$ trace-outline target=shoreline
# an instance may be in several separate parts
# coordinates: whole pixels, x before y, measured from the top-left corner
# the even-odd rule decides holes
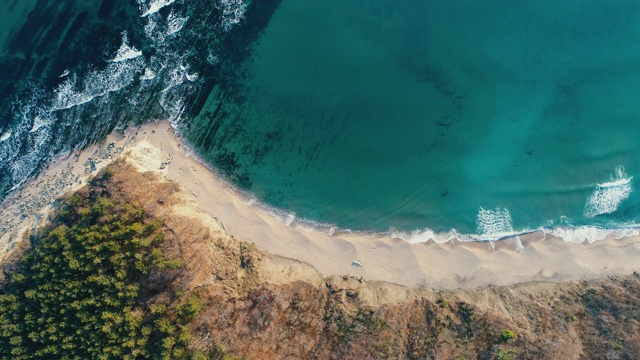
[[[371,281],[383,281],[406,286],[433,289],[474,288],[495,285],[510,285],[529,282],[579,280],[631,273],[640,269],[636,264],[640,253],[640,237],[635,229],[620,239],[606,239],[588,243],[577,243],[564,240],[544,231],[536,231],[495,241],[468,241],[452,240],[441,243],[433,240],[414,242],[375,233],[351,232],[326,225],[325,232],[312,229],[303,221],[297,220],[284,211],[279,215],[273,214],[273,209],[261,204],[250,195],[236,189],[199,158],[195,152],[175,132],[168,122],[162,121],[124,130],[121,135],[113,133],[101,144],[94,145],[79,153],[75,152],[55,160],[36,177],[24,184],[22,189],[6,198],[0,206],[0,262],[4,259],[23,234],[44,221],[56,198],[85,184],[90,176],[124,153],[139,169],[157,172],[166,179],[178,182],[191,196],[200,209],[214,219],[231,235],[240,240],[252,242],[269,253],[309,264],[324,276],[339,275],[353,275]],[[426,231],[408,234],[430,235]]]
[[[393,227],[385,231],[344,228],[331,223],[296,216],[295,212],[272,206],[262,202],[252,193],[238,188],[226,179],[211,165],[201,158],[179,133],[173,134],[185,149],[187,149],[186,156],[191,158],[219,178],[221,182],[238,196],[244,199],[247,205],[256,210],[269,215],[275,218],[288,227],[293,227],[301,230],[319,232],[331,236],[343,235],[364,237],[373,239],[382,238],[391,238],[405,241],[412,244],[425,243],[433,243],[444,244],[450,241],[457,241],[463,243],[487,243],[493,247],[495,243],[507,240],[516,240],[520,237],[541,236],[542,241],[548,236],[557,237],[568,243],[592,243],[607,239],[618,240],[625,237],[640,236],[640,224],[605,227],[597,225],[583,225],[573,226],[569,224],[564,224],[557,226],[543,226],[536,228],[529,228],[501,233],[483,234],[469,234],[461,233],[453,228],[445,232],[437,232],[427,228],[412,230],[395,230]],[[516,249],[520,247],[516,244]]]

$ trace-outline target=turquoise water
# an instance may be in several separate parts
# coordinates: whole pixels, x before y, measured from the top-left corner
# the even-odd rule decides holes
[[[636,1],[558,1],[436,0],[366,1],[107,0],[39,1],[7,0],[0,12],[0,199],[26,182],[54,158],[103,139],[108,132],[155,119],[169,119],[199,153],[231,181],[267,205],[295,214],[296,218],[351,229],[381,231],[432,230],[445,233],[451,229],[488,238],[541,227],[565,228],[574,226],[635,227],[640,213],[640,196],[634,191],[640,168],[640,6]]]
[[[197,149],[235,183],[253,193],[263,202],[293,212],[299,217],[347,228],[382,231],[428,229],[443,231],[454,229],[463,233],[496,233],[558,225],[622,226],[636,223],[640,199],[634,191],[634,181],[640,172],[640,7],[636,1],[441,1],[409,0],[395,2],[371,1],[317,1],[283,0],[247,60],[238,66],[236,79],[216,88],[186,134]]]

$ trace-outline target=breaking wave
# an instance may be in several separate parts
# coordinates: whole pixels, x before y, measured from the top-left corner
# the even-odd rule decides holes
[[[8,138],[12,135],[12,131],[8,131],[6,132],[1,136],[0,137],[0,142],[4,142],[5,140],[10,139]]]
[[[166,36],[174,34],[178,32],[182,29],[186,22],[188,18],[177,15],[173,12],[171,12],[168,17],[167,20],[167,29]]]
[[[240,23],[244,19],[244,15],[247,9],[247,3],[242,0],[218,0],[217,6],[222,9],[223,17],[222,28],[226,31],[230,30],[234,26]]]
[[[632,185],[632,178],[626,174],[623,167],[619,165],[616,169],[609,182],[598,184],[590,197],[587,201],[584,212],[585,217],[592,218],[599,215],[608,214],[615,212],[623,201],[628,198],[633,190]]]
[[[582,226],[580,227],[561,227],[546,229],[544,229],[545,234],[549,234],[562,239],[567,242],[576,243],[591,243],[608,238],[613,239],[620,239],[625,237],[636,236],[640,234],[637,228],[628,227],[616,228],[604,228],[592,226]]]
[[[488,210],[481,207],[480,208],[477,215],[476,226],[477,224],[477,233],[486,236],[499,236],[503,234],[513,233],[512,220],[511,215],[508,209],[496,208],[493,210]]]
[[[114,59],[110,60],[112,62],[119,62],[128,60],[142,56],[142,52],[138,50],[134,47],[129,45],[128,41],[127,32],[123,33],[122,44],[115,55]]]
[[[131,85],[134,81],[137,75],[144,67],[144,61],[140,54],[133,56],[139,52],[135,48],[129,47],[126,33],[123,35],[122,44],[115,56],[103,71],[90,71],[79,79],[75,74],[70,76],[54,90],[52,111],[67,109],[90,102],[97,97],[104,96],[111,92],[117,92]]]
[[[147,2],[145,1],[139,1],[140,7],[143,12],[140,17],[146,17],[152,14],[156,13],[161,9],[165,7],[170,5],[176,1],[174,0],[152,0]]]

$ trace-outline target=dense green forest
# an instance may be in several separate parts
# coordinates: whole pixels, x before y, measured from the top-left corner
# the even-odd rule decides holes
[[[201,301],[197,296],[183,293],[180,289],[152,286],[145,280],[152,274],[170,274],[172,270],[182,267],[180,259],[166,259],[162,247],[165,235],[162,223],[148,216],[140,209],[111,197],[99,184],[113,175],[107,171],[94,180],[90,190],[86,188],[62,201],[50,224],[30,237],[31,247],[19,262],[4,267],[5,281],[0,286],[0,358],[6,359],[56,358],[63,359],[113,358],[122,359],[143,359],[208,358],[208,355],[194,353],[186,350],[190,337],[190,321],[201,308]],[[157,296],[159,292],[166,293],[161,297]]]

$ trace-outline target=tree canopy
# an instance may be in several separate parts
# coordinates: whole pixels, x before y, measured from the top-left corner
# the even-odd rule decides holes
[[[194,295],[183,295],[174,289],[167,303],[154,303],[141,299],[148,296],[143,282],[151,271],[167,271],[181,267],[180,259],[166,259],[161,246],[165,236],[161,222],[148,216],[139,208],[116,200],[103,193],[98,196],[90,192],[73,194],[64,200],[50,225],[40,230],[38,236],[31,236],[32,248],[12,270],[6,272],[6,282],[0,289],[0,358],[8,359],[49,358],[72,359],[95,358],[99,359],[188,358],[196,355],[184,350],[190,339],[189,322],[201,308],[200,300]]]

